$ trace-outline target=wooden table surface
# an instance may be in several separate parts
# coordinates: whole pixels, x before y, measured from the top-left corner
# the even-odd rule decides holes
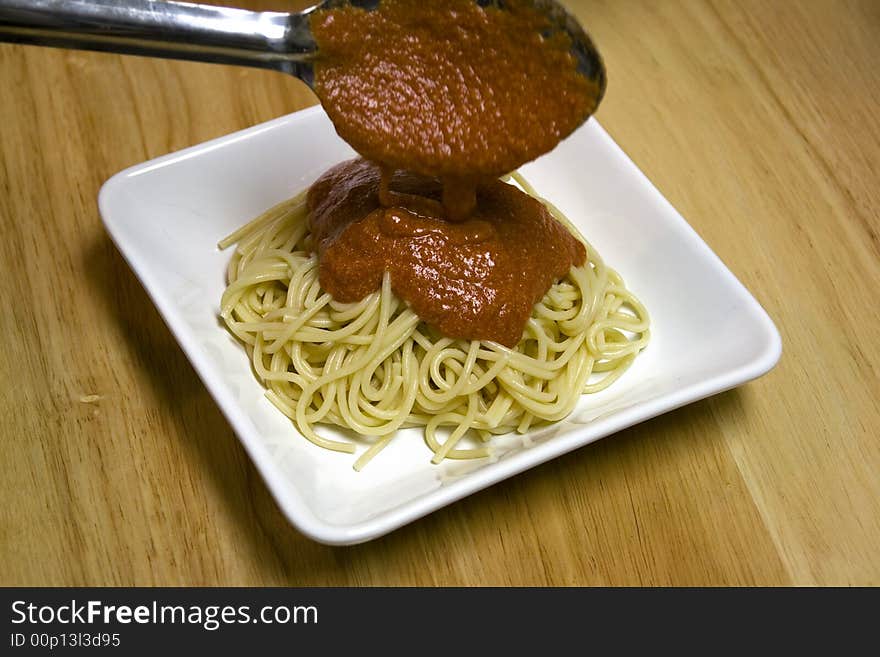
[[[481,492],[371,543],[346,549],[321,546],[299,535],[282,516],[235,436],[101,225],[95,198],[103,180],[125,167],[316,103],[309,90],[292,78],[270,72],[0,44],[0,336],[0,467],[0,585],[880,585],[880,60],[880,4],[875,0],[685,0],[571,1],[605,54],[611,84],[597,119],[765,307],[781,331],[785,351],[775,370],[755,382],[641,424]],[[253,8],[296,7],[296,3],[252,0]]]

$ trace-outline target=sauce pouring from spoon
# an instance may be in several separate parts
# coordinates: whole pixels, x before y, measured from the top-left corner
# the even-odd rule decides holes
[[[451,0],[429,3],[407,0],[328,0],[301,13],[263,12],[188,3],[150,0],[0,0],[0,41],[249,66],[280,71],[298,77],[316,92],[341,136],[361,154],[383,166],[382,202],[389,205],[395,200],[386,183],[395,170],[402,169],[443,179],[442,205],[447,219],[458,221],[468,216],[475,206],[475,183],[502,175],[550,150],[594,112],[605,93],[606,75],[602,58],[588,35],[568,12],[554,0]]]

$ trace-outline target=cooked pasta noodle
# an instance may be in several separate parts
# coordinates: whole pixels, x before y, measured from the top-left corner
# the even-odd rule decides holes
[[[405,427],[423,426],[425,441],[433,453],[433,462],[490,456],[493,435],[527,431],[536,424],[557,421],[571,413],[582,394],[599,392],[618,379],[650,340],[648,311],[586,241],[587,261],[554,284],[533,310],[520,343],[511,349],[489,341],[454,340],[443,336],[419,319],[392,291],[387,272],[380,290],[355,303],[339,303],[319,286],[317,257],[310,242],[305,192],[272,208],[222,241],[221,249],[238,243],[228,268],[228,284],[221,301],[221,315],[230,331],[246,346],[256,375],[267,389],[266,396],[311,442],[328,449],[354,454],[359,445],[368,445],[353,463],[358,471]],[[343,441],[322,437],[315,428],[322,423],[347,428],[364,438]],[[555,207],[545,201],[547,208],[581,240],[575,229]],[[512,174],[522,189],[537,197],[532,187],[516,174]]]

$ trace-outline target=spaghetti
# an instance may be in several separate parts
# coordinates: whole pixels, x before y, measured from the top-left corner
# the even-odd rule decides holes
[[[318,277],[318,260],[310,234],[305,192],[272,208],[220,242],[221,249],[238,244],[228,267],[228,284],[221,301],[221,315],[230,331],[246,346],[256,375],[267,389],[266,396],[312,443],[328,449],[354,454],[362,440],[332,440],[318,434],[314,425],[327,424],[349,429],[371,443],[353,463],[358,471],[392,441],[399,428],[423,426],[425,442],[433,453],[432,462],[490,456],[493,436],[517,431],[522,434],[537,424],[561,420],[572,412],[580,396],[605,389],[619,378],[650,340],[648,311],[556,208],[544,200],[547,210],[585,244],[588,260],[554,283],[534,308],[519,343],[512,349],[491,341],[454,340],[438,333],[393,294],[387,273],[379,290],[354,303],[340,303],[321,287]],[[517,174],[512,175],[522,189],[538,199],[534,190]]]

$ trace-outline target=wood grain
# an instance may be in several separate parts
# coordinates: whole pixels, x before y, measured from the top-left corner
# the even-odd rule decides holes
[[[306,540],[287,524],[248,458],[100,223],[95,197],[102,182],[123,167],[314,104],[314,96],[298,81],[270,72],[0,44],[0,291],[2,295],[0,368],[6,382],[0,389],[0,493],[0,585],[721,585],[880,585],[880,241],[880,40],[880,4],[866,1],[573,0],[568,3],[597,39],[609,69],[609,92],[597,118],[766,308],[784,335],[784,355],[776,369],[756,382],[657,418],[497,485],[374,542],[350,548],[330,548]],[[279,1],[241,3],[254,8],[296,8],[305,4]]]

